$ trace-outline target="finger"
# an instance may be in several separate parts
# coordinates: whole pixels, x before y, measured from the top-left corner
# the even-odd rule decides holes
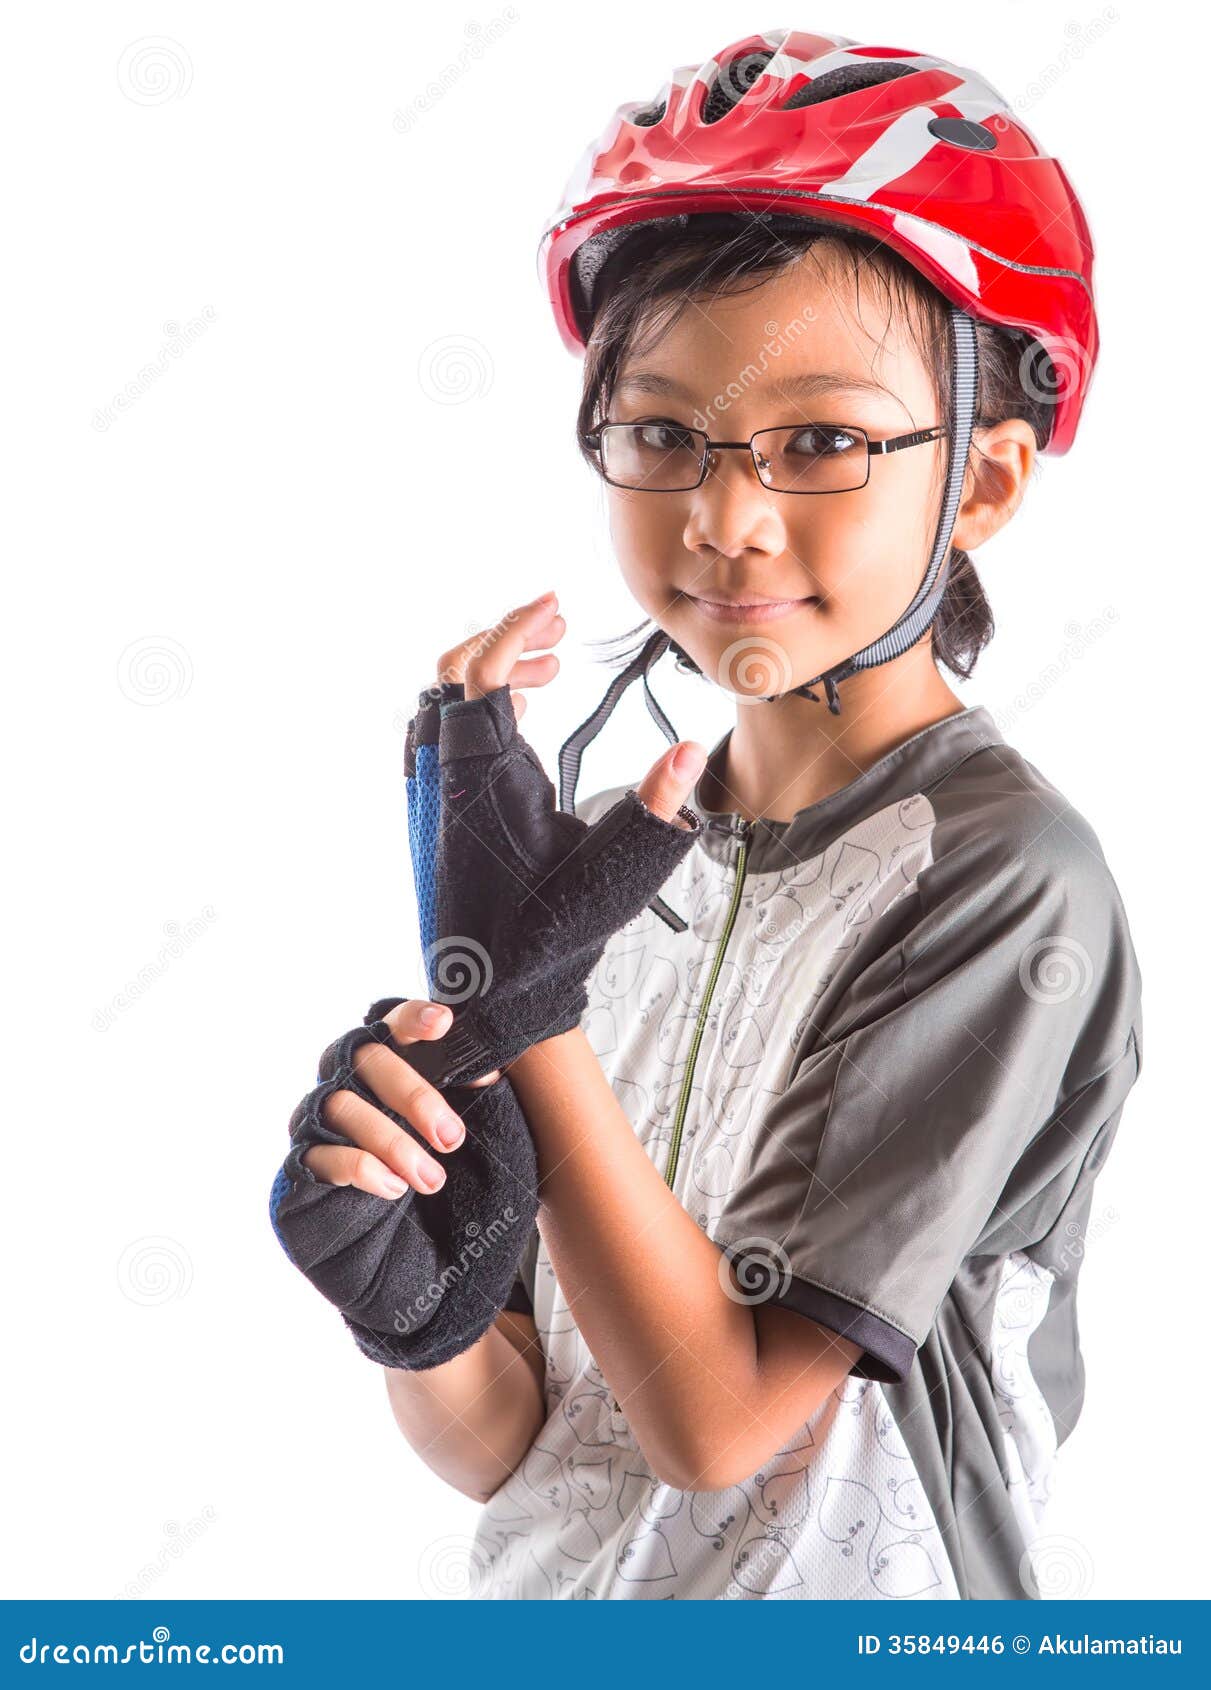
[[[541,686],[553,679],[560,667],[560,660],[554,652],[548,652],[537,657],[519,659],[501,684],[507,684],[511,687],[534,686]]]
[[[547,685],[556,678],[560,669],[560,658],[551,650],[533,658],[510,660],[508,647],[502,652],[499,643],[490,644],[486,641],[480,650],[469,658],[464,672],[464,697],[477,698],[501,685],[513,687]],[[538,645],[554,645],[566,633],[566,625],[560,616],[550,622],[551,634],[546,637],[528,640],[528,649]]]
[[[528,701],[523,693],[513,690],[510,695],[514,710],[515,719],[520,722],[523,717],[528,706]]]
[[[553,645],[562,637],[566,627],[562,618],[552,614],[553,606],[539,602],[510,613],[487,634],[479,648],[469,656],[463,669],[464,693],[467,698],[477,698],[494,689],[510,683],[510,677],[519,669],[522,652],[544,645]],[[559,659],[553,652],[533,661],[538,667],[531,672],[534,681],[542,685],[559,671]]]
[[[681,742],[663,755],[636,788],[637,794],[649,810],[666,821],[676,821],[679,807],[686,803],[705,764],[708,752],[694,741]]]
[[[531,685],[542,685],[553,679],[559,668],[559,659],[552,651],[532,658],[518,658],[505,679],[510,686]],[[491,631],[485,631],[475,636],[468,646],[457,650],[462,653],[446,653],[439,661],[441,665],[441,680],[463,679],[469,663],[475,654],[474,643],[478,641],[478,649],[486,650]],[[562,616],[555,615],[549,622],[550,633],[528,638],[526,649],[530,650],[555,644],[566,632],[566,624]]]
[[[440,1039],[448,1031],[453,1017],[453,1012],[449,1005],[422,998],[409,998],[389,1011],[383,1018],[398,1043],[407,1044],[422,1039]]]
[[[394,1200],[410,1190],[419,1190],[421,1195],[430,1195],[429,1188],[415,1186],[399,1176],[371,1152],[346,1146],[318,1145],[309,1148],[300,1159],[317,1180],[324,1184],[355,1187],[372,1195]]]
[[[437,1190],[445,1180],[445,1171],[427,1151],[380,1110],[352,1091],[339,1089],[326,1096],[321,1106],[320,1117],[324,1125],[348,1139],[355,1150],[367,1152],[390,1171],[418,1190]],[[390,1058],[402,1067],[401,1058]]]
[[[463,1122],[438,1090],[412,1066],[384,1045],[369,1041],[357,1050],[352,1059],[354,1068],[361,1080],[385,1106],[404,1118],[433,1148],[443,1153],[456,1149],[466,1135]],[[342,1127],[346,1136],[390,1162],[390,1141],[362,1138]],[[365,1122],[365,1129],[374,1132],[378,1123],[387,1119],[369,1105],[365,1105],[375,1120]],[[391,1134],[397,1134],[402,1149],[413,1142],[407,1134],[387,1121]],[[333,1098],[344,1094],[334,1093],[326,1102],[325,1108]]]
[[[562,618],[558,616],[556,598],[544,596],[527,604],[513,608],[493,627],[475,632],[443,654],[439,660],[439,681],[465,682],[467,667],[477,654],[496,647],[503,636],[510,635],[510,665],[526,650],[542,649],[562,634],[562,626],[557,634],[554,624],[562,624]],[[503,679],[493,684],[505,684]]]

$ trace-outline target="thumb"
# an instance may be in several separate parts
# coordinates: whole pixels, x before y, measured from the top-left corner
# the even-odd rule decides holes
[[[707,760],[708,752],[698,743],[686,740],[671,748],[656,763],[636,788],[637,795],[651,812],[666,821],[674,821],[680,806],[686,803]]]

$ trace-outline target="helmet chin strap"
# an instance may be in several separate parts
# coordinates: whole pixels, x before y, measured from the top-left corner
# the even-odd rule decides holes
[[[899,657],[920,638],[935,617],[946,588],[951,537],[960,501],[973,431],[978,383],[977,326],[968,314],[952,304],[950,311],[952,338],[951,381],[953,425],[944,498],[928,567],[913,599],[895,623],[876,640],[813,679],[778,694],[757,696],[764,703],[795,694],[820,702],[814,687],[822,684],[831,714],[841,714],[838,684],[857,673]],[[678,734],[650,691],[649,672],[666,650],[674,650],[679,668],[701,674],[690,655],[662,629],[657,627],[634,659],[615,677],[598,707],[566,740],[559,753],[561,810],[574,811],[576,788],[583,751],[606,724],[624,690],[641,676],[649,710],[671,744],[678,743]]]
[[[670,646],[670,638],[664,630],[658,628],[628,665],[616,675],[599,704],[586,720],[568,737],[559,751],[560,791],[560,810],[574,812],[575,794],[583,751],[607,723],[622,695],[635,679],[642,677],[649,712],[671,744],[679,743],[679,735],[651,692],[648,676],[651,669]]]

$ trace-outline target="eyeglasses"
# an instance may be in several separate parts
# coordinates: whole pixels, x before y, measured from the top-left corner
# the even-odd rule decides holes
[[[871,441],[863,429],[823,422],[809,422],[758,431],[745,442],[711,441],[704,431],[665,421],[644,421],[633,423],[602,423],[594,431],[578,433],[581,444],[595,454],[595,465],[608,483],[634,491],[688,491],[704,481],[712,454],[726,450],[749,451],[763,485],[773,491],[800,494],[825,494],[859,489],[868,482],[871,455],[882,455],[944,436],[947,431],[938,425],[881,441]]]

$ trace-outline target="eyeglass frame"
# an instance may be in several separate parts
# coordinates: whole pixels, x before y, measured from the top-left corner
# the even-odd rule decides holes
[[[854,425],[811,420],[758,430],[745,442],[711,441],[706,431],[679,424],[671,424],[687,433],[699,436],[706,443],[702,452],[698,480],[690,486],[682,488],[659,488],[641,487],[614,481],[605,473],[601,436],[606,428],[638,428],[649,422],[670,421],[666,419],[653,418],[624,422],[602,422],[593,430],[578,433],[578,442],[595,454],[595,466],[608,484],[626,491],[664,492],[694,491],[703,484],[709,471],[712,453],[721,450],[745,450],[749,452],[759,479],[766,490],[797,496],[818,496],[859,490],[869,484],[870,458],[947,436],[949,431],[940,424],[880,441],[872,441],[865,430]],[[762,478],[753,443],[761,434],[800,429],[808,427],[837,430],[862,437],[866,444],[866,474],[862,482],[851,488],[787,489],[770,487]]]

